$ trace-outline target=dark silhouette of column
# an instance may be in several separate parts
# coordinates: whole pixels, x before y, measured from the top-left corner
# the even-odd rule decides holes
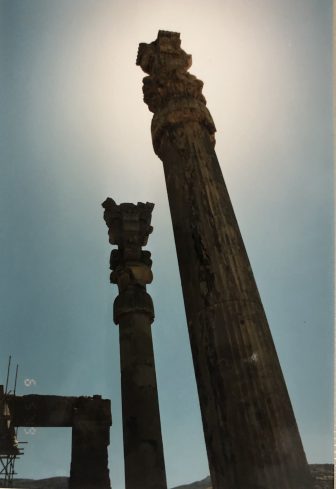
[[[146,284],[151,283],[152,279],[150,252],[140,249],[145,246],[152,229],[150,223],[153,204],[147,203],[132,204],[128,203],[118,205],[109,198],[102,204],[105,210],[104,218],[109,229],[109,243],[118,245],[118,250],[112,250],[110,264],[111,272],[111,282],[118,284],[119,294],[114,303],[114,322],[119,325],[123,427],[126,489],[167,489],[162,440],[151,327],[154,317],[154,310],[151,297],[146,291]]]
[[[154,114],[151,127],[154,150],[163,163],[174,232],[191,345],[212,482],[215,489],[307,489],[312,487],[306,459],[285,383],[262,304],[235,216],[214,149],[215,127],[202,93],[203,83],[187,71],[191,64],[191,57],[180,48],[179,33],[159,31],[157,40],[150,44],[140,43],[137,62],[148,75],[143,80],[144,101]]]
[[[10,412],[11,427],[72,427],[72,440],[69,488],[74,489],[111,489],[108,465],[108,446],[110,441],[109,434],[112,422],[111,415],[111,400],[103,399],[98,394],[91,397],[70,397],[47,395],[37,395],[33,394],[24,396],[7,395],[5,400]],[[0,387],[0,405],[1,401],[1,385]]]
[[[109,401],[103,401],[100,396],[95,396],[90,399],[84,397],[80,397],[76,400],[73,411],[72,428],[72,448],[69,489],[111,489],[109,474],[108,463],[108,446],[110,442],[109,434],[111,421],[110,418],[110,412],[106,409],[111,406]]]

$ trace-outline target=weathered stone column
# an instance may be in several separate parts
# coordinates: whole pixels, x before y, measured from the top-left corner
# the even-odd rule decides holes
[[[309,472],[293,411],[267,321],[238,226],[214,149],[215,127],[202,93],[203,83],[187,72],[192,59],[180,47],[180,37],[178,33],[159,31],[157,40],[149,44],[140,44],[136,63],[148,74],[143,80],[144,100],[154,114],[151,127],[154,150],[163,162],[175,239],[189,332],[212,482],[215,489],[306,489],[312,487]]]
[[[152,281],[150,252],[140,250],[146,244],[152,229],[150,225],[153,204],[147,203],[130,204],[126,203],[118,205],[110,197],[102,204],[105,210],[104,218],[109,229],[109,243],[118,245],[118,250],[112,250],[110,266],[111,270],[111,282],[118,284],[119,294],[114,303],[114,322],[119,325],[123,427],[126,489],[167,489],[164,460],[156,379],[151,330],[151,324],[154,319],[154,310],[151,297],[146,291],[146,285]]]
[[[110,401],[101,399],[101,396],[94,396],[93,398],[81,397],[75,400],[73,407],[72,424],[72,449],[69,488],[74,489],[111,489],[109,476],[108,461],[108,447],[110,440],[109,435],[111,422],[110,405]]]

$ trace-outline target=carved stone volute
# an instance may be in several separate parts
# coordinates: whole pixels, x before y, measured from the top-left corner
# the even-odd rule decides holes
[[[206,107],[206,101],[202,93],[203,82],[187,71],[193,62],[191,56],[181,49],[180,33],[159,31],[157,39],[150,44],[140,43],[136,62],[148,76],[143,79],[143,85],[144,101],[154,115],[152,122],[152,134],[154,149],[159,156],[160,140],[166,128],[188,122],[198,122],[206,128],[213,143],[214,141],[215,126],[211,116]]]

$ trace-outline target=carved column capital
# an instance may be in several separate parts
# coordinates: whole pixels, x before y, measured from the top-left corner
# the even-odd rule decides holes
[[[139,252],[142,246],[147,244],[149,234],[154,230],[150,225],[152,212],[154,204],[148,202],[145,204],[140,202],[136,204],[130,203],[124,203],[117,205],[113,199],[107,198],[102,205],[105,210],[104,214],[104,218],[109,230],[109,242],[112,244],[117,244],[124,254],[126,259],[131,259],[139,255],[133,255],[132,250]]]
[[[149,235],[153,229],[151,225],[151,215],[154,204],[150,203],[124,203],[117,205],[113,199],[108,198],[103,202],[104,212],[104,219],[108,227],[109,243],[118,245],[118,249],[112,250],[110,260],[110,268],[112,272],[110,276],[111,283],[118,284],[119,294],[114,303],[114,322],[118,324],[122,315],[133,313],[144,313],[150,316],[151,323],[154,319],[154,310],[152,300],[146,290],[146,285],[152,282],[153,277],[151,269],[152,262],[150,252],[140,249],[147,244]]]
[[[175,32],[159,31],[157,39],[150,44],[142,43],[139,46],[136,64],[140,66],[144,72],[148,74],[143,80],[144,101],[154,115],[152,122],[152,134],[154,150],[158,155],[162,135],[167,128],[189,122],[197,122],[205,127],[213,143],[215,142],[214,135],[216,129],[211,116],[206,106],[206,101],[202,93],[203,82],[187,72],[192,63],[192,57],[180,48],[180,34]]]

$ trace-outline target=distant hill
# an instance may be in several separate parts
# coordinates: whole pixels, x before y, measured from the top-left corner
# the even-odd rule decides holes
[[[24,479],[16,479],[12,488],[11,489],[21,488],[30,489],[68,489],[68,477],[54,477],[52,478],[36,480]],[[315,481],[314,489],[333,489],[334,471],[334,466],[331,464],[314,464],[309,466]],[[209,476],[204,479],[190,484],[182,485],[178,486],[172,489],[212,489],[210,477]],[[3,487],[0,483],[0,487]]]
[[[52,478],[36,480],[28,479],[14,479],[13,485],[10,489],[22,488],[31,489],[68,489],[68,477],[52,477]],[[0,484],[0,488],[5,486]]]
[[[334,489],[334,466],[331,464],[313,464],[309,466],[315,482],[314,489]],[[212,489],[211,480],[209,476],[204,479],[200,481],[189,484],[178,486],[172,489]]]
[[[182,485],[172,488],[175,489],[212,489],[210,476],[207,476],[206,478],[196,482],[190,484]]]

